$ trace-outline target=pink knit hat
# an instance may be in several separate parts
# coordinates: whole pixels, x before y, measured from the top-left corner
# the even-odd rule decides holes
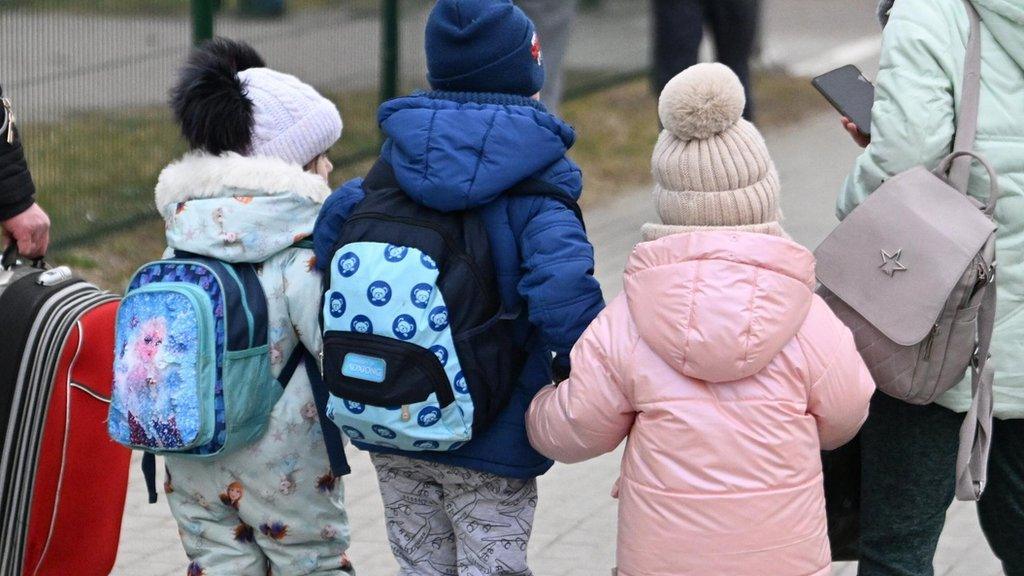
[[[311,87],[294,76],[263,67],[242,70],[237,74],[243,84],[245,95],[253,104],[253,129],[250,155],[275,157],[300,165],[305,165],[329,148],[340,139],[343,127],[342,119],[336,106]]]

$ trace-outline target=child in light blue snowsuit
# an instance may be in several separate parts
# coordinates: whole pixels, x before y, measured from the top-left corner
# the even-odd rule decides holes
[[[311,234],[321,204],[330,192],[326,178],[332,167],[323,153],[341,137],[342,121],[336,107],[298,79],[266,68],[258,54],[244,44],[218,39],[193,52],[172,95],[172,106],[192,151],[162,171],[156,189],[156,204],[165,221],[169,248],[233,262],[255,262],[267,299],[271,369],[277,377],[295,348],[302,345],[315,357],[319,355],[318,305],[321,282],[312,251],[296,245]],[[331,470],[307,371],[298,368],[271,414],[266,434],[252,445],[212,461],[167,457],[165,490],[189,559],[188,576],[340,575],[353,573],[346,554],[349,543],[349,522],[344,508],[342,481]]]

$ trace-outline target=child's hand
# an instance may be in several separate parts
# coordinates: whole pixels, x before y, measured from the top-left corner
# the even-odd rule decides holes
[[[866,148],[871,142],[871,137],[860,132],[856,124],[846,117],[842,117],[841,121],[845,130],[850,134],[856,144],[862,148]]]

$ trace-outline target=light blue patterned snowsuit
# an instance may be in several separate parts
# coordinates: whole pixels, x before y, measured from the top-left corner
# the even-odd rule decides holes
[[[343,502],[342,479],[332,476],[308,378],[299,368],[276,405],[265,437],[252,445],[211,462],[168,456],[165,490],[190,561],[189,576],[266,576],[269,569],[277,576],[334,576],[350,573],[345,552],[349,544],[349,525]],[[311,233],[321,202],[331,191],[322,179],[276,159],[192,154],[164,169],[156,190],[157,205],[166,222],[168,247],[233,262],[255,262],[267,298],[272,372],[276,376],[299,343],[318,356],[322,345],[317,323],[320,282],[312,251],[291,246]]]

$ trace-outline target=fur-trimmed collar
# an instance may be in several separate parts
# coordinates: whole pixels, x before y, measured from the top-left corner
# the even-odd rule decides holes
[[[193,152],[166,167],[160,175],[155,190],[155,199],[158,210],[162,211],[169,205],[196,199],[238,196],[242,190],[248,196],[272,196],[291,193],[321,203],[330,195],[330,189],[327,183],[317,175],[304,171],[302,167],[271,157],[246,157],[233,153],[226,153],[218,156],[202,152]]]

